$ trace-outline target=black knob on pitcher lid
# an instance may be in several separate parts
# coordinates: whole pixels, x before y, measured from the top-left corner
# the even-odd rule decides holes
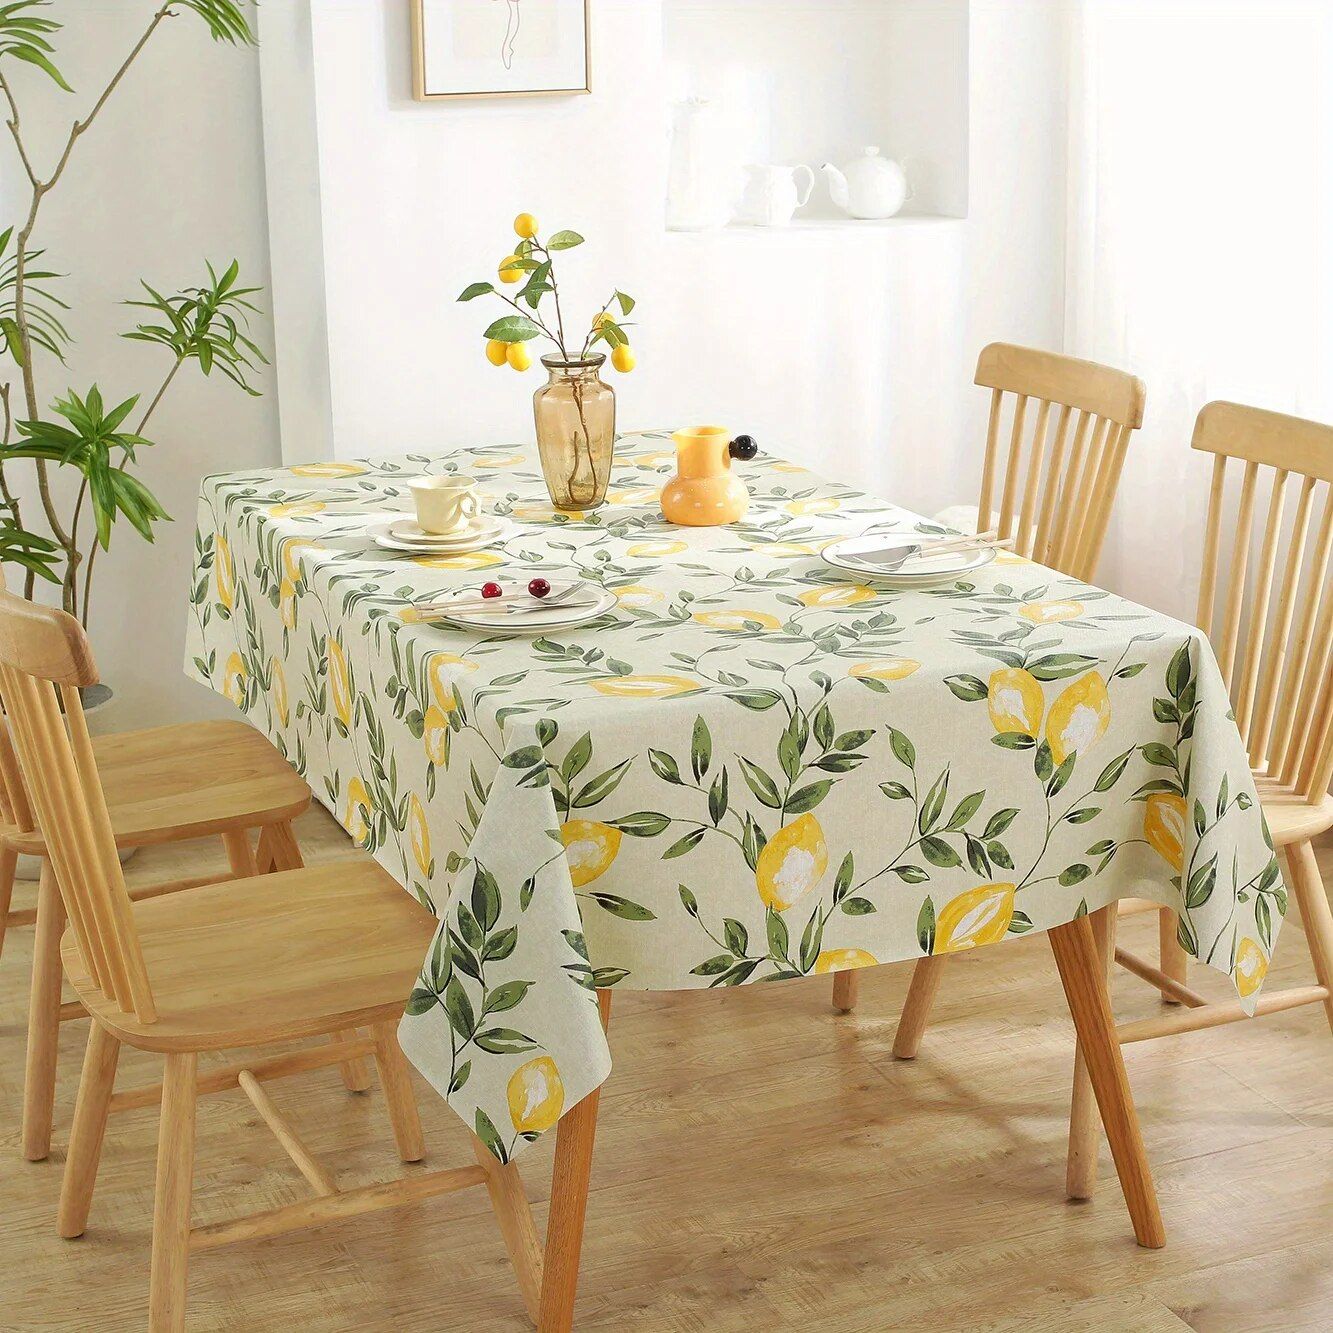
[[[759,448],[753,437],[747,434],[736,436],[729,446],[729,451],[732,458],[744,461],[751,460],[757,456]]]

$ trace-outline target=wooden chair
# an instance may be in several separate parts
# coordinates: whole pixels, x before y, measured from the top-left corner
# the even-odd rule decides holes
[[[149,1307],[151,1333],[184,1328],[188,1253],[283,1232],[485,1183],[534,1318],[540,1289],[540,1250],[516,1168],[501,1165],[476,1141],[476,1164],[343,1192],[262,1086],[271,1078],[374,1055],[400,1157],[409,1163],[423,1157],[421,1129],[395,1027],[438,922],[369,859],[305,870],[284,825],[268,842],[279,871],[134,902],[125,890],[110,812],[78,692],[98,679],[85,634],[76,619],[0,591],[0,677],[21,768],[70,925],[60,949],[69,980],[92,1020],[59,1208],[59,1234],[78,1237],[86,1225],[109,1112],[161,1102]],[[316,1193],[313,1199],[238,1219],[191,1226],[196,1095],[238,1086],[244,1091]],[[199,1055],[335,1034],[369,1025],[373,1036],[200,1071]],[[164,1056],[165,1078],[160,1087],[115,1094],[113,1084],[122,1043]]]
[[[148,729],[99,737],[93,744],[105,790],[116,844],[119,849],[217,836],[223,841],[233,876],[247,876],[272,867],[271,840],[293,841],[290,821],[307,810],[312,797],[306,784],[260,733],[242,722],[216,721]],[[81,1004],[62,1004],[59,944],[63,923],[61,904],[45,842],[15,759],[8,727],[0,717],[0,951],[7,927],[36,924],[21,1139],[23,1155],[32,1162],[46,1158],[51,1146],[60,1023],[85,1016]],[[43,861],[35,909],[11,910],[16,862],[22,853]],[[217,881],[217,875],[138,887],[132,898],[155,897]],[[364,1058],[346,1064],[343,1077],[350,1091],[369,1088],[371,1075]],[[249,838],[257,830],[263,866],[258,866]]]
[[[1091,582],[1098,565],[1130,437],[1142,425],[1146,391],[1142,380],[1126,372],[1086,360],[1010,344],[992,343],[980,353],[974,383],[992,391],[976,531],[983,532],[994,526],[1000,538],[1013,538],[1016,553],[1078,579]],[[943,971],[943,958],[927,957],[917,962],[900,1026],[896,1055],[914,1054]],[[849,1012],[857,1001],[857,972],[845,970],[834,975],[833,1003],[838,1012]],[[1006,443],[1002,439],[1006,409],[1011,420]],[[1007,410],[1006,394],[1014,400]]]
[[[1333,546],[1333,426],[1225,402],[1206,405],[1197,418],[1192,447],[1215,456],[1196,622],[1213,640],[1247,750],[1273,843],[1288,865],[1287,883],[1307,937],[1317,984],[1260,994],[1256,1012],[1262,1015],[1320,1002],[1333,1029],[1333,918],[1311,840],[1333,826],[1333,583],[1329,576]],[[1160,968],[1115,945],[1115,915],[1105,909],[1094,924],[1102,953],[1158,989],[1175,1011],[1118,1027],[1121,1044],[1215,1027],[1245,1017],[1237,1003],[1211,1004],[1187,985],[1186,954],[1178,938],[1178,914],[1145,902],[1135,907],[1160,912]],[[1072,1108],[1067,1182],[1071,1197],[1089,1197],[1095,1183],[1099,1137],[1081,1063],[1077,1065]],[[1253,570],[1250,559],[1261,473],[1267,482],[1267,513]],[[1233,525],[1226,524],[1228,476],[1237,465],[1241,483]]]

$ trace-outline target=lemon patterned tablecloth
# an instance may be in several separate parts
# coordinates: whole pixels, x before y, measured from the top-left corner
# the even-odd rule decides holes
[[[768,456],[745,469],[755,501],[747,523],[716,529],[673,529],[662,520],[655,496],[673,466],[669,439],[652,433],[622,439],[607,505],[584,515],[552,512],[532,448],[473,448],[442,456],[324,464],[208,478],[200,499],[186,669],[232,699],[304,775],[347,830],[442,921],[406,1008],[400,1035],[409,1057],[501,1159],[512,1155],[607,1077],[612,1062],[598,1019],[594,988],[690,988],[762,982],[974,948],[1054,925],[1128,895],[1176,907],[1187,951],[1229,975],[1252,1008],[1287,901],[1215,658],[1197,630],[1009,555],[964,579],[929,590],[887,591],[838,575],[818,560],[819,545],[888,512],[892,506]],[[499,638],[417,622],[411,601],[493,575],[571,574],[614,590],[618,607],[590,626],[534,638]],[[408,507],[407,479],[447,469],[476,474],[488,508],[513,515],[522,531],[505,549],[447,558],[392,556],[367,539],[369,516]]]

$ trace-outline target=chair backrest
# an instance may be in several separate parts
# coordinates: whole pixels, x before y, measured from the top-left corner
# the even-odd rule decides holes
[[[1212,639],[1254,771],[1310,803],[1322,800],[1333,780],[1333,592],[1329,577],[1333,538],[1333,426],[1226,402],[1212,402],[1198,413],[1192,447],[1215,456],[1202,564],[1197,623]],[[1268,475],[1268,506],[1256,563],[1251,561],[1257,492],[1261,489],[1261,472]],[[1233,525],[1226,524],[1228,470],[1241,474]],[[1223,598],[1219,601],[1223,549],[1229,562]],[[1293,493],[1296,507],[1286,522]]]
[[[1001,538],[1014,538],[1016,552],[1077,578],[1090,580],[1098,564],[1129,439],[1142,424],[1145,396],[1143,382],[1127,372],[1072,357],[1009,344],[992,343],[980,353],[975,383],[992,389],[992,393],[977,531],[990,530],[993,511],[998,509],[996,527]],[[1005,462],[1001,464],[1002,418],[1006,393],[1014,398]]]
[[[41,607],[0,588],[0,684],[22,778],[16,786],[6,780],[7,795],[25,791],[44,836],[63,902],[82,957],[93,983],[122,1010],[144,1022],[156,1021],[156,1010],[78,690],[99,680],[85,632],[75,618],[59,610]]]

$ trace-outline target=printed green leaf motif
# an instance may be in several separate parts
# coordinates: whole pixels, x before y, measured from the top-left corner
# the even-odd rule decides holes
[[[696,783],[701,782],[708,772],[711,763],[712,749],[712,741],[708,726],[702,716],[696,718],[692,735],[691,754],[691,766]]]
[[[842,901],[841,908],[844,913],[854,916],[868,915],[876,912],[876,908],[873,902],[863,897],[855,896]]]
[[[737,956],[744,956],[748,950],[748,933],[743,923],[728,917],[723,924],[723,939],[729,949]]]
[[[503,1164],[509,1160],[503,1143],[493,1123],[482,1109],[477,1108],[475,1118],[475,1132],[477,1137],[496,1158]]]
[[[743,776],[752,793],[765,805],[772,809],[781,809],[783,803],[776,784],[764,771],[751,761],[743,757],[740,760]]]
[[[933,952],[936,930],[936,916],[934,904],[932,898],[927,895],[919,911],[916,924],[917,940],[922,953],[927,956]]]
[[[605,892],[598,891],[588,894],[598,906],[612,915],[628,921],[648,921],[657,919],[655,914],[648,909],[623,897]]]
[[[640,811],[615,819],[607,820],[609,825],[631,836],[639,838],[649,838],[657,836],[666,830],[670,825],[671,821],[669,817],[661,813],[649,811]]]
[[[788,814],[801,814],[814,809],[825,799],[834,784],[832,778],[817,781],[799,789],[786,800],[785,809]]]
[[[768,944],[771,956],[785,958],[789,947],[789,934],[787,925],[783,917],[770,906],[766,911],[766,930]]]
[[[914,745],[906,735],[897,729],[890,727],[889,732],[892,752],[902,764],[909,768],[913,768],[916,760],[916,753]]]
[[[956,697],[966,702],[974,702],[985,700],[988,696],[988,688],[985,682],[977,677],[968,675],[960,675],[945,678],[945,683]]]

